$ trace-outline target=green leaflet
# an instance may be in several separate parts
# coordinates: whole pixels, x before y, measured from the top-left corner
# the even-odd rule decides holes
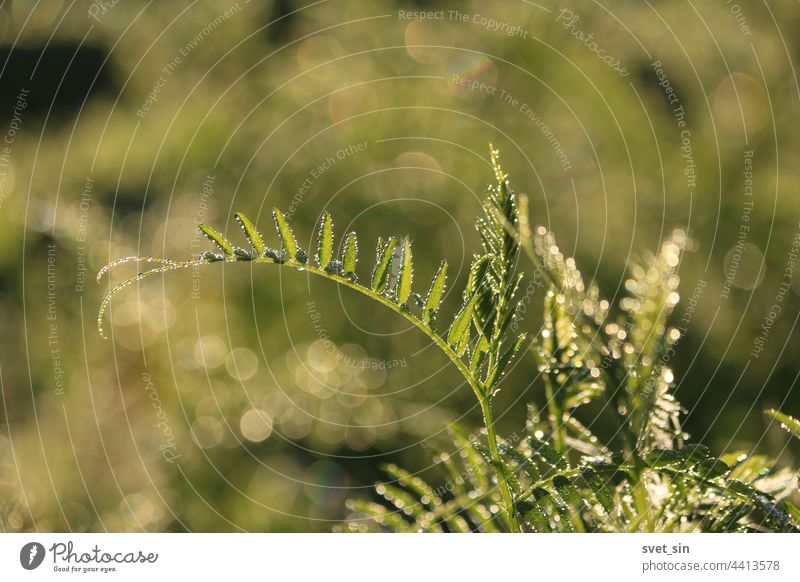
[[[489,146],[491,163],[498,183],[503,184],[507,181],[508,175],[503,171],[499,160],[500,154],[499,149],[495,148],[493,144],[490,143]]]
[[[469,337],[470,323],[473,310],[478,296],[473,295],[456,316],[448,333],[447,342],[450,346],[454,347],[458,356],[462,355],[466,349]]]
[[[237,211],[234,216],[236,220],[242,228],[246,238],[253,248],[257,257],[263,257],[265,254],[266,246],[260,233],[247,216]]]
[[[518,466],[534,481],[539,481],[542,477],[540,472],[533,459],[524,455],[508,445],[503,448],[503,453],[517,463]]]
[[[796,523],[800,523],[800,509],[788,500],[784,500],[784,504],[786,508],[787,512]]]
[[[470,371],[476,376],[478,376],[478,372],[481,368],[486,360],[489,348],[489,344],[485,337],[481,336],[472,352],[470,359]]]
[[[573,525],[575,530],[582,532],[586,531],[583,521],[581,516],[583,512],[581,510],[588,507],[587,503],[570,479],[561,475],[556,475],[552,480],[558,494],[568,507],[568,512],[570,516],[570,520]],[[589,523],[593,523],[591,517],[587,516]]]
[[[279,236],[282,246],[282,247],[289,259],[293,259],[297,258],[298,252],[298,247],[295,238],[291,229],[286,221],[284,216],[279,209],[275,208],[273,210],[273,218],[276,230]]]
[[[401,263],[397,291],[397,302],[402,305],[406,304],[411,293],[413,278],[413,268],[411,244],[409,238],[405,237],[403,240],[403,244],[401,258]]]
[[[511,361],[519,349],[526,338],[526,334],[522,334],[517,339],[512,346],[511,346],[501,355],[493,369],[490,372],[485,382],[485,385],[490,388],[497,383],[508,365]]]
[[[551,531],[550,522],[540,509],[538,503],[523,501],[518,504],[517,508],[519,512],[536,532],[543,533]]]
[[[331,261],[333,254],[333,223],[330,213],[324,212],[320,220],[318,228],[318,243],[316,260],[320,268],[324,269],[328,267]]]
[[[606,513],[610,517],[614,517],[614,504],[612,496],[608,489],[604,480],[592,469],[588,467],[582,470],[581,474],[584,480],[594,494],[595,497]]]
[[[371,289],[378,293],[383,293],[386,289],[390,270],[389,268],[397,241],[394,237],[390,237],[385,244],[381,245],[382,239],[379,238],[379,245],[377,251],[376,263],[371,278]]]
[[[577,382],[572,385],[566,393],[564,401],[564,408],[568,410],[576,408],[581,405],[586,404],[604,394],[604,387],[596,382],[583,381],[585,382]]]
[[[720,459],[708,458],[700,461],[696,466],[696,470],[699,474],[708,479],[712,479],[726,474],[730,471],[730,467]]]
[[[724,455],[719,459],[732,467],[731,471],[730,478],[748,482],[750,482],[762,475],[767,473],[774,464],[774,461],[768,457],[763,455],[756,455],[748,456],[742,451]]]
[[[234,252],[233,247],[230,242],[214,229],[202,223],[198,225],[199,230],[210,240],[219,247],[225,255],[232,256]]]
[[[579,492],[569,479],[561,475],[557,475],[553,477],[553,483],[557,491],[564,501],[571,505],[576,509],[579,509],[583,504],[583,500]]]
[[[422,312],[422,319],[423,323],[430,325],[438,311],[446,287],[447,269],[447,261],[443,259],[432,281],[426,296],[424,306]]]
[[[659,468],[668,466],[677,465],[686,468],[694,466],[704,460],[709,458],[710,452],[708,448],[702,445],[697,444],[693,445],[685,445],[682,449],[674,450],[654,449],[645,456],[645,460],[650,466]]]
[[[470,267],[470,271],[468,281],[465,290],[465,298],[473,295],[478,287],[486,282],[491,264],[496,256],[490,254],[478,257],[474,259]]]
[[[380,521],[380,523],[384,523],[396,532],[403,532],[408,530],[410,524],[402,518],[396,510],[391,511],[382,505],[372,502],[360,500],[349,501],[350,509]]]
[[[357,237],[355,232],[351,232],[346,236],[342,253],[342,272],[345,277],[350,278],[355,277],[355,271],[357,263],[357,254],[358,252]]]
[[[505,334],[513,321],[519,317],[519,312],[520,304],[514,301],[517,292],[524,275],[520,273],[511,279],[510,283],[506,290],[505,300],[506,304],[505,317],[499,320],[495,335],[500,335]]]
[[[403,469],[392,463],[380,467],[391,477],[393,482],[395,482],[416,494],[421,501],[427,499],[426,504],[430,504],[439,498],[431,486],[421,478]]]
[[[573,529],[567,508],[561,500],[543,488],[538,487],[533,490],[534,497],[542,511],[548,518],[552,527],[557,530],[558,526],[569,534]]]
[[[480,332],[488,340],[492,340],[492,331],[496,322],[497,307],[499,303],[500,296],[499,289],[492,278],[484,278],[477,286],[475,292],[478,297],[472,319],[476,330]]]
[[[383,497],[398,508],[404,510],[409,516],[415,518],[418,522],[427,509],[412,493],[398,486],[388,483],[384,483],[381,487],[380,492]]]
[[[545,463],[558,470],[564,470],[568,468],[567,462],[563,455],[556,450],[550,443],[534,436],[531,436],[529,440],[534,453],[538,457]]]
[[[774,409],[766,410],[766,414],[767,414],[781,423],[781,427],[796,438],[800,439],[800,422],[798,419]]]

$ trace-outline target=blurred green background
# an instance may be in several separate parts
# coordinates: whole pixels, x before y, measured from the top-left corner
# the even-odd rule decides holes
[[[108,281],[95,285],[94,274],[108,261],[130,255],[185,257],[211,248],[194,227],[200,220],[240,237],[232,212],[244,211],[271,237],[271,207],[287,210],[306,249],[321,211],[333,212],[337,234],[357,229],[364,277],[378,234],[412,235],[418,286],[424,286],[442,257],[451,262],[451,293],[459,293],[477,239],[472,226],[490,173],[488,143],[499,147],[514,187],[531,198],[531,222],[551,227],[564,249],[611,300],[623,293],[627,267],[676,227],[688,229],[692,243],[680,269],[682,298],[673,322],[687,324],[673,364],[688,431],[718,454],[752,448],[796,465],[799,452],[761,412],[772,406],[797,415],[799,269],[791,269],[800,222],[797,60],[800,56],[800,5],[794,0],[763,2],[495,2],[292,1],[78,2],[6,0],[0,4],[0,389],[0,520],[3,530],[326,531],[347,515],[346,498],[367,496],[383,462],[397,462],[437,482],[430,466],[431,447],[448,447],[443,430],[448,422],[480,423],[472,395],[442,355],[397,317],[330,283],[275,268],[225,265],[155,277],[122,293],[112,305],[108,342],[96,333],[96,312]],[[524,356],[496,399],[502,431],[510,434],[524,423],[525,402],[543,397],[533,358]],[[533,287],[524,328],[536,332],[542,291]],[[113,282],[136,272],[130,267],[111,274]]]

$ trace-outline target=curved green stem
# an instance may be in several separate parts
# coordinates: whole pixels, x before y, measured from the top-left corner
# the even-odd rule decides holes
[[[497,476],[505,510],[508,528],[513,532],[516,533],[521,531],[517,517],[513,499],[508,481],[501,459],[494,424],[493,414],[489,395],[479,399],[487,432],[487,438],[489,445],[490,453],[492,460],[495,465],[494,470]]]
[[[350,288],[382,304],[403,317],[428,336],[455,365],[470,386],[480,405],[486,430],[491,458],[503,501],[503,509],[508,527],[515,532],[520,531],[509,483],[502,465],[491,406],[491,397],[486,391],[482,383],[474,376],[465,362],[460,358],[449,344],[426,324],[407,309],[387,297],[349,279],[323,269],[291,259],[279,262],[269,258],[261,257],[246,262],[263,264],[276,264],[315,274]],[[217,261],[209,261],[201,259],[182,261],[163,261],[164,265],[142,273],[112,288],[103,300],[98,318],[98,328],[103,338],[102,319],[106,307],[113,296],[127,286],[152,274],[216,262],[235,263],[245,262],[240,258],[230,257]],[[137,260],[134,256],[111,265]],[[105,268],[99,274],[97,279],[109,269]],[[143,256],[142,260],[152,260]]]

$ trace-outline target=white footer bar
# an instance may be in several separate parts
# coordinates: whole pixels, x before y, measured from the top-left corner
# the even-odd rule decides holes
[[[517,575],[517,579],[604,580],[800,580],[800,536],[789,534],[670,534],[658,535],[560,534],[496,535],[480,534],[119,534],[1,534],[0,539],[0,580],[168,580],[195,574],[208,581],[221,576],[230,581],[247,579],[270,580],[379,581],[449,579],[475,580]]]

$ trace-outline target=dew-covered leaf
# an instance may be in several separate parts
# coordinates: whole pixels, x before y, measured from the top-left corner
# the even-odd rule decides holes
[[[583,499],[577,489],[570,480],[562,475],[556,475],[553,479],[553,484],[560,496],[570,505],[577,509],[579,509],[583,504]]]
[[[517,503],[517,510],[536,532],[543,533],[551,531],[550,522],[542,511],[537,503],[525,501]]]
[[[560,529],[570,534],[573,530],[568,509],[560,499],[544,488],[538,487],[533,490],[534,498],[544,514],[547,516],[553,529]]]
[[[534,481],[538,481],[542,478],[541,473],[532,458],[528,457],[511,447],[505,446],[507,447],[503,447],[503,453],[511,459]]]
[[[280,210],[274,207],[273,212],[273,218],[276,230],[281,242],[282,248],[289,259],[293,259],[297,258],[298,252],[298,247],[293,233],[284,216]]]
[[[400,271],[398,275],[397,296],[397,302],[402,305],[406,304],[411,293],[413,278],[413,265],[411,244],[409,238],[405,237],[403,240],[400,263]]]
[[[591,468],[586,467],[581,472],[581,476],[592,491],[595,497],[606,513],[610,516],[614,516],[614,505],[613,498],[609,490],[605,481]]]
[[[214,229],[202,223],[198,225],[199,230],[221,250],[225,255],[229,256],[233,255],[234,251],[233,247],[227,239]]]
[[[568,468],[568,464],[564,456],[560,453],[548,442],[534,436],[528,438],[533,451],[543,462],[558,470],[563,470]]]
[[[320,220],[318,228],[318,242],[316,259],[319,267],[325,270],[329,265],[333,255],[333,223],[330,213],[324,212]]]
[[[470,370],[474,376],[478,377],[478,372],[485,362],[488,355],[489,344],[485,337],[481,336],[472,352],[470,359]]]
[[[376,262],[371,279],[371,289],[378,293],[382,293],[386,290],[390,271],[389,269],[397,240],[393,237],[390,237],[385,244],[381,245],[382,240],[379,238],[379,246],[377,250]]]
[[[344,243],[344,247],[342,251],[342,272],[345,277],[350,278],[354,278],[357,262],[358,249],[357,236],[355,232],[351,232],[347,234]]]
[[[507,348],[497,361],[494,367],[490,372],[485,383],[489,387],[494,386],[501,377],[506,368],[520,348],[526,338],[526,334],[521,334],[511,346]]]
[[[774,409],[766,410],[766,414],[767,414],[779,422],[781,427],[796,438],[800,439],[800,420]]]
[[[696,444],[694,445],[687,445],[680,449],[675,450],[655,449],[648,453],[645,457],[646,462],[653,467],[663,467],[675,465],[680,465],[684,467],[691,467],[703,460],[709,458],[710,452],[708,448],[703,445]]]
[[[730,467],[721,460],[713,458],[706,458],[708,459],[703,459],[697,463],[696,470],[698,473],[706,478],[711,479],[722,476],[730,472]]]
[[[467,341],[469,337],[470,323],[473,310],[477,299],[477,295],[473,295],[461,309],[455,318],[448,333],[447,342],[450,346],[457,348],[456,351],[460,356],[465,351]]]
[[[238,212],[233,216],[243,230],[246,238],[255,252],[256,257],[263,257],[266,250],[266,246],[260,233],[247,216],[242,213]]]
[[[434,276],[426,296],[422,316],[423,323],[430,325],[439,309],[446,286],[447,270],[447,261],[443,260]]]

